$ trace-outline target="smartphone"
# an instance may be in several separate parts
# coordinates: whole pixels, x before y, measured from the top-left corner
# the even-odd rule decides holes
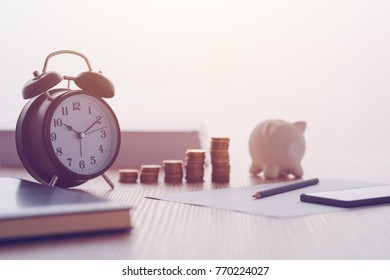
[[[347,189],[331,191],[309,193],[301,194],[300,200],[304,202],[314,203],[327,205],[347,208],[365,206],[381,204],[390,203],[390,185],[382,185],[378,186],[364,187],[359,188]]]

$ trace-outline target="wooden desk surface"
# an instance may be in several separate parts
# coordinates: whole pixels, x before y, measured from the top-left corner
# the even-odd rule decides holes
[[[289,219],[279,219],[196,206],[145,199],[146,195],[174,192],[202,190],[225,187],[236,187],[255,184],[263,182],[262,178],[250,176],[247,171],[232,164],[231,180],[229,184],[211,184],[209,173],[205,175],[206,182],[201,184],[185,184],[178,186],[166,186],[160,181],[159,185],[128,184],[117,183],[117,188],[111,192],[102,179],[98,178],[87,183],[80,188],[100,197],[114,200],[134,206],[131,212],[133,229],[129,233],[101,234],[55,238],[40,240],[5,243],[0,245],[0,259],[390,259],[390,206],[380,206],[314,215]],[[331,167],[326,165],[321,169],[306,169],[306,177],[316,176],[320,178],[329,176],[385,182],[390,182],[390,177],[386,172],[389,163],[382,160],[382,165],[372,166],[357,161],[348,165],[342,162],[334,163]],[[14,176],[29,178],[23,170],[9,169],[0,169],[0,176]],[[117,171],[112,170],[108,173],[114,180],[118,179]],[[312,163],[320,161],[317,157]]]

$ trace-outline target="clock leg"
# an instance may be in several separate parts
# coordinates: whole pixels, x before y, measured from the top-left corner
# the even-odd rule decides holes
[[[103,173],[102,176],[111,188],[114,189],[115,187],[114,183],[112,181],[107,174],[108,173]]]
[[[55,173],[49,183],[49,186],[55,186],[55,185],[57,182],[59,177],[58,177]]]

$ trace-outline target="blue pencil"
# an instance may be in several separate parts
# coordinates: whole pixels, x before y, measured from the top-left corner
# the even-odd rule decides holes
[[[315,178],[313,179],[304,180],[285,185],[265,190],[257,192],[252,196],[256,199],[258,199],[278,194],[294,190],[301,188],[310,186],[315,185],[319,183],[319,179]]]

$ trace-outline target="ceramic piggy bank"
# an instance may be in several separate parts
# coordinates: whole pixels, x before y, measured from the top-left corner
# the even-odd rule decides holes
[[[291,174],[296,177],[300,177],[304,174],[300,163],[303,157],[305,150],[305,142],[303,134],[307,123],[302,121],[294,123],[290,123],[282,120],[267,120],[258,124],[251,133],[249,141],[249,149],[252,160],[252,164],[249,171],[253,174],[257,174],[263,171],[263,176],[268,179],[270,179]]]

